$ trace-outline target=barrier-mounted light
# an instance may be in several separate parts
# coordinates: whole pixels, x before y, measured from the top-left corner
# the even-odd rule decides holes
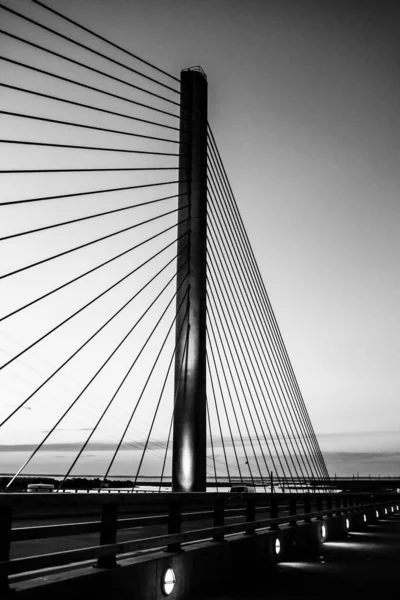
[[[366,522],[367,522],[367,517],[365,513],[363,516],[363,521]]]
[[[389,514],[388,513],[387,508],[385,508],[384,511],[385,515]]]
[[[162,592],[165,596],[169,596],[172,592],[175,586],[176,580],[175,574],[172,568],[170,567],[163,572],[161,586]]]
[[[345,526],[346,524],[346,529],[349,529],[350,525],[350,523],[349,519],[346,519]]]
[[[393,505],[391,508],[391,512],[394,512],[394,508]]]
[[[396,505],[396,511],[399,511],[399,507],[400,506]]]
[[[281,544],[279,538],[276,538],[274,548],[276,556],[277,555],[279,555],[281,550]]]
[[[323,541],[326,537],[326,527],[327,526],[323,525],[321,527],[321,535]]]
[[[379,512],[380,511],[376,510],[376,518],[379,518]]]

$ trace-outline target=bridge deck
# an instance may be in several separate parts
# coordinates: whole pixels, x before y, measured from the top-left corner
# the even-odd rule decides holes
[[[400,542],[400,515],[395,515],[374,525],[370,525],[366,531],[350,533],[348,539],[341,542],[329,542],[324,544],[320,560],[303,562],[283,562],[279,564],[273,577],[269,575],[264,588],[254,592],[240,590],[235,594],[212,596],[204,596],[201,600],[267,600],[293,600],[348,599],[397,596],[400,585],[399,552]]]

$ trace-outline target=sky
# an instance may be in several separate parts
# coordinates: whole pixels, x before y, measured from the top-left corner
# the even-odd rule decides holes
[[[242,2],[228,1],[93,0],[63,2],[55,0],[47,3],[178,77],[181,69],[199,64],[207,74],[209,89],[209,118],[245,225],[329,471],[341,473],[398,473],[400,418],[398,407],[400,384],[400,287],[398,269],[400,254],[400,185],[399,49],[398,33],[400,10],[396,1],[271,0]],[[25,0],[5,4],[34,13]],[[3,338],[12,334],[19,344],[23,333],[2,328]],[[15,342],[3,340],[3,349],[10,350]],[[24,195],[37,195],[23,188]]]

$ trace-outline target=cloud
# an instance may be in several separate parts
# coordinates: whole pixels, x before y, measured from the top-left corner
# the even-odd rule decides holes
[[[81,431],[91,431],[94,429],[90,427],[83,427],[81,428],[57,428],[56,430],[57,432],[64,431],[70,431],[74,432]],[[41,430],[43,434],[44,433],[48,433],[52,430],[46,430],[48,429],[44,430]]]
[[[360,477],[371,475],[375,476],[379,475],[383,476],[400,474],[400,452],[325,452],[324,457],[328,470],[332,477],[336,472],[338,476],[351,476],[359,473]]]
[[[54,452],[77,451],[81,450],[83,443],[81,442],[61,442],[57,443],[48,443],[41,448],[41,451],[46,452]],[[37,444],[29,443],[21,443],[19,444],[0,444],[0,452],[32,452],[37,448]],[[92,451],[113,451],[116,449],[118,441],[114,442],[93,442],[88,445],[88,450]],[[142,451],[146,440],[139,440],[136,442],[124,442],[121,446],[120,450]],[[166,447],[160,442],[150,442],[147,447],[148,450],[157,449],[162,451]],[[173,446],[170,443],[170,448]]]

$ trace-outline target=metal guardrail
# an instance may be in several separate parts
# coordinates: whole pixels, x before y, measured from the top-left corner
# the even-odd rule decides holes
[[[339,514],[385,506],[399,501],[397,496],[389,495],[380,498],[379,502],[372,502],[372,495],[294,495],[288,496],[288,515],[278,517],[281,497],[269,495],[269,505],[265,503],[266,495],[248,494],[242,496],[243,506],[231,509],[226,506],[230,498],[236,501],[238,496],[223,494],[167,494],[168,501],[168,514],[117,520],[117,516],[122,497],[98,496],[96,504],[101,507],[101,521],[53,525],[12,529],[13,508],[40,503],[46,505],[57,504],[51,494],[38,497],[8,494],[0,498],[0,590],[8,589],[8,576],[17,574],[97,559],[97,566],[104,568],[115,568],[117,555],[143,550],[164,549],[178,552],[183,544],[209,539],[221,542],[225,536],[242,533],[251,535],[258,529],[277,529],[283,525],[295,525],[299,522]],[[100,543],[96,546],[10,560],[10,546],[13,541],[18,541],[75,535],[100,532]],[[117,530],[155,524],[167,524],[169,533],[146,538],[117,542]],[[213,519],[213,526],[182,532],[181,528],[183,520],[208,518]],[[196,500],[213,502],[211,510],[182,513],[183,502],[188,501],[194,504]],[[225,517],[234,514],[246,517],[244,522],[225,525]],[[257,519],[257,510],[270,513],[268,518]],[[129,495],[129,504],[134,508],[136,496]],[[257,499],[265,501],[257,507]],[[315,504],[315,510],[311,510],[311,504]]]
[[[25,527],[13,528],[11,532],[11,542],[24,541],[49,538],[100,532],[101,530],[101,521],[90,521],[88,522],[81,522],[64,524],[46,525]],[[164,515],[143,517],[138,517],[118,519],[116,526],[118,530],[125,529],[130,529],[138,527],[147,527],[157,525],[166,525],[169,521],[169,516],[165,513]],[[201,520],[213,517],[215,511],[203,511],[199,512],[190,512],[182,513],[182,521],[189,520]],[[244,515],[244,508],[237,508],[235,509],[228,509],[229,516]],[[259,510],[266,509],[269,507],[259,507]]]

